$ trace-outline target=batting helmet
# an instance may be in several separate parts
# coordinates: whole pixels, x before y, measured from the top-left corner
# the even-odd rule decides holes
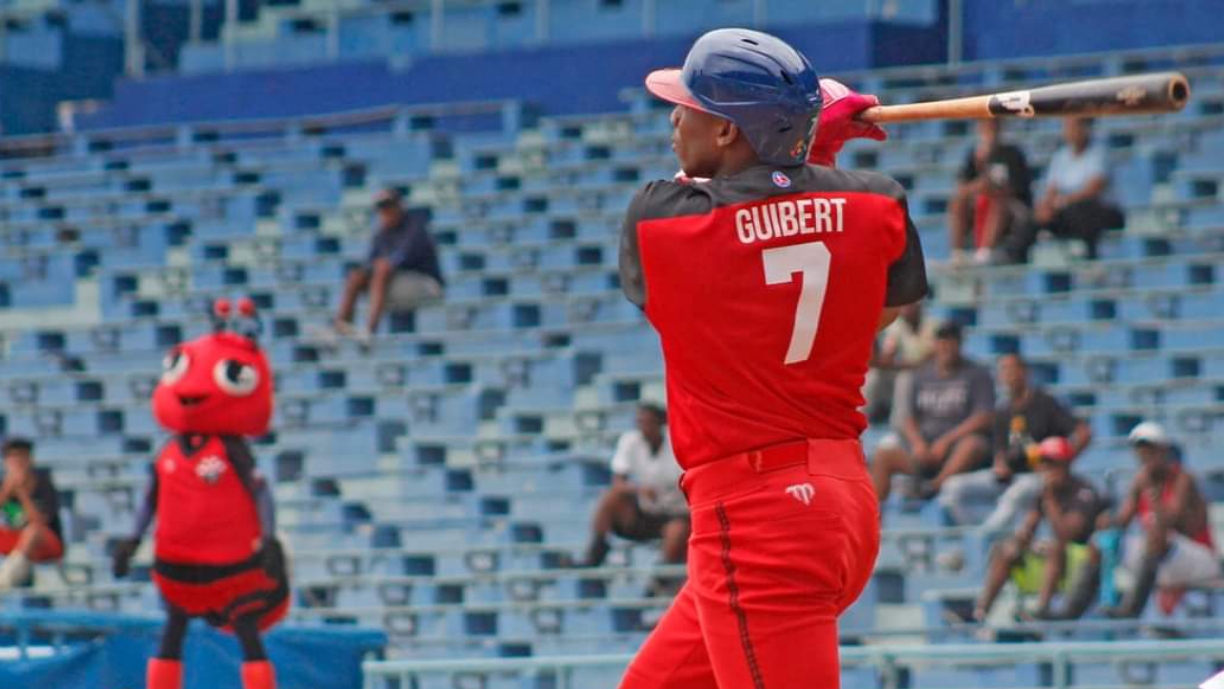
[[[719,116],[737,125],[762,161],[773,165],[788,166],[804,164],[816,127],[822,103],[818,77],[805,56],[779,38],[752,30],[734,28],[711,31],[700,37],[690,49],[682,69],[665,69],[652,72],[646,79],[646,89],[661,99]]]

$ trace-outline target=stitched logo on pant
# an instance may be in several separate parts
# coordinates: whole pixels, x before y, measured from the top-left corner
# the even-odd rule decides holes
[[[802,483],[789,486],[784,491],[797,500],[801,502],[806,506],[809,506],[814,495],[814,487],[809,483]]]

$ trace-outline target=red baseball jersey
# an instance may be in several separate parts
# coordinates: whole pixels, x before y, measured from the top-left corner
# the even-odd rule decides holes
[[[155,464],[157,487],[157,523],[155,537],[155,554],[158,559],[173,563],[218,565],[245,562],[258,551],[262,534],[256,503],[251,490],[240,474],[231,455],[236,452],[234,438],[228,444],[222,436],[194,436],[204,442],[193,448],[185,436],[180,436],[166,444]]]
[[[909,217],[903,189],[894,180],[880,175],[813,166],[781,168],[759,165],[730,176],[690,184],[668,181],[652,182],[638,193],[629,209],[621,239],[620,280],[627,297],[642,308],[660,336],[665,359],[671,436],[677,458],[686,469],[726,456],[799,438],[856,439],[866,427],[861,392],[883,307],[917,302],[928,292],[924,261],[918,235]]]

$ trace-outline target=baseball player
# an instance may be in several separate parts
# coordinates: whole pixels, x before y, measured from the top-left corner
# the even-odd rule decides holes
[[[645,82],[655,96],[673,103],[673,146],[687,179],[648,183],[633,199],[622,231],[620,269],[624,293],[647,314],[660,336],[665,359],[675,455],[685,470],[682,485],[692,510],[688,581],[624,675],[622,689],[827,689],[839,686],[837,617],[857,598],[871,575],[879,545],[879,510],[858,438],[865,427],[860,394],[874,338],[902,306],[917,301],[928,292],[923,255],[900,185],[882,176],[806,164],[810,156],[828,165],[846,137],[883,138],[883,131],[855,122],[852,115],[876,102],[831,82],[824,90],[832,104],[823,118],[821,86],[807,58],[776,37],[740,28],[710,31],[695,42],[682,68],[656,71]]]

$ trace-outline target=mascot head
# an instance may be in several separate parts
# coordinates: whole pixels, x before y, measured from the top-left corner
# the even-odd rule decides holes
[[[213,311],[214,332],[173,348],[165,357],[163,373],[152,397],[153,414],[162,426],[173,432],[212,435],[258,436],[267,433],[273,410],[273,393],[270,367],[256,340],[259,328],[254,305],[250,299],[244,298],[237,302],[237,315],[231,328],[231,304],[226,300],[218,300]]]

